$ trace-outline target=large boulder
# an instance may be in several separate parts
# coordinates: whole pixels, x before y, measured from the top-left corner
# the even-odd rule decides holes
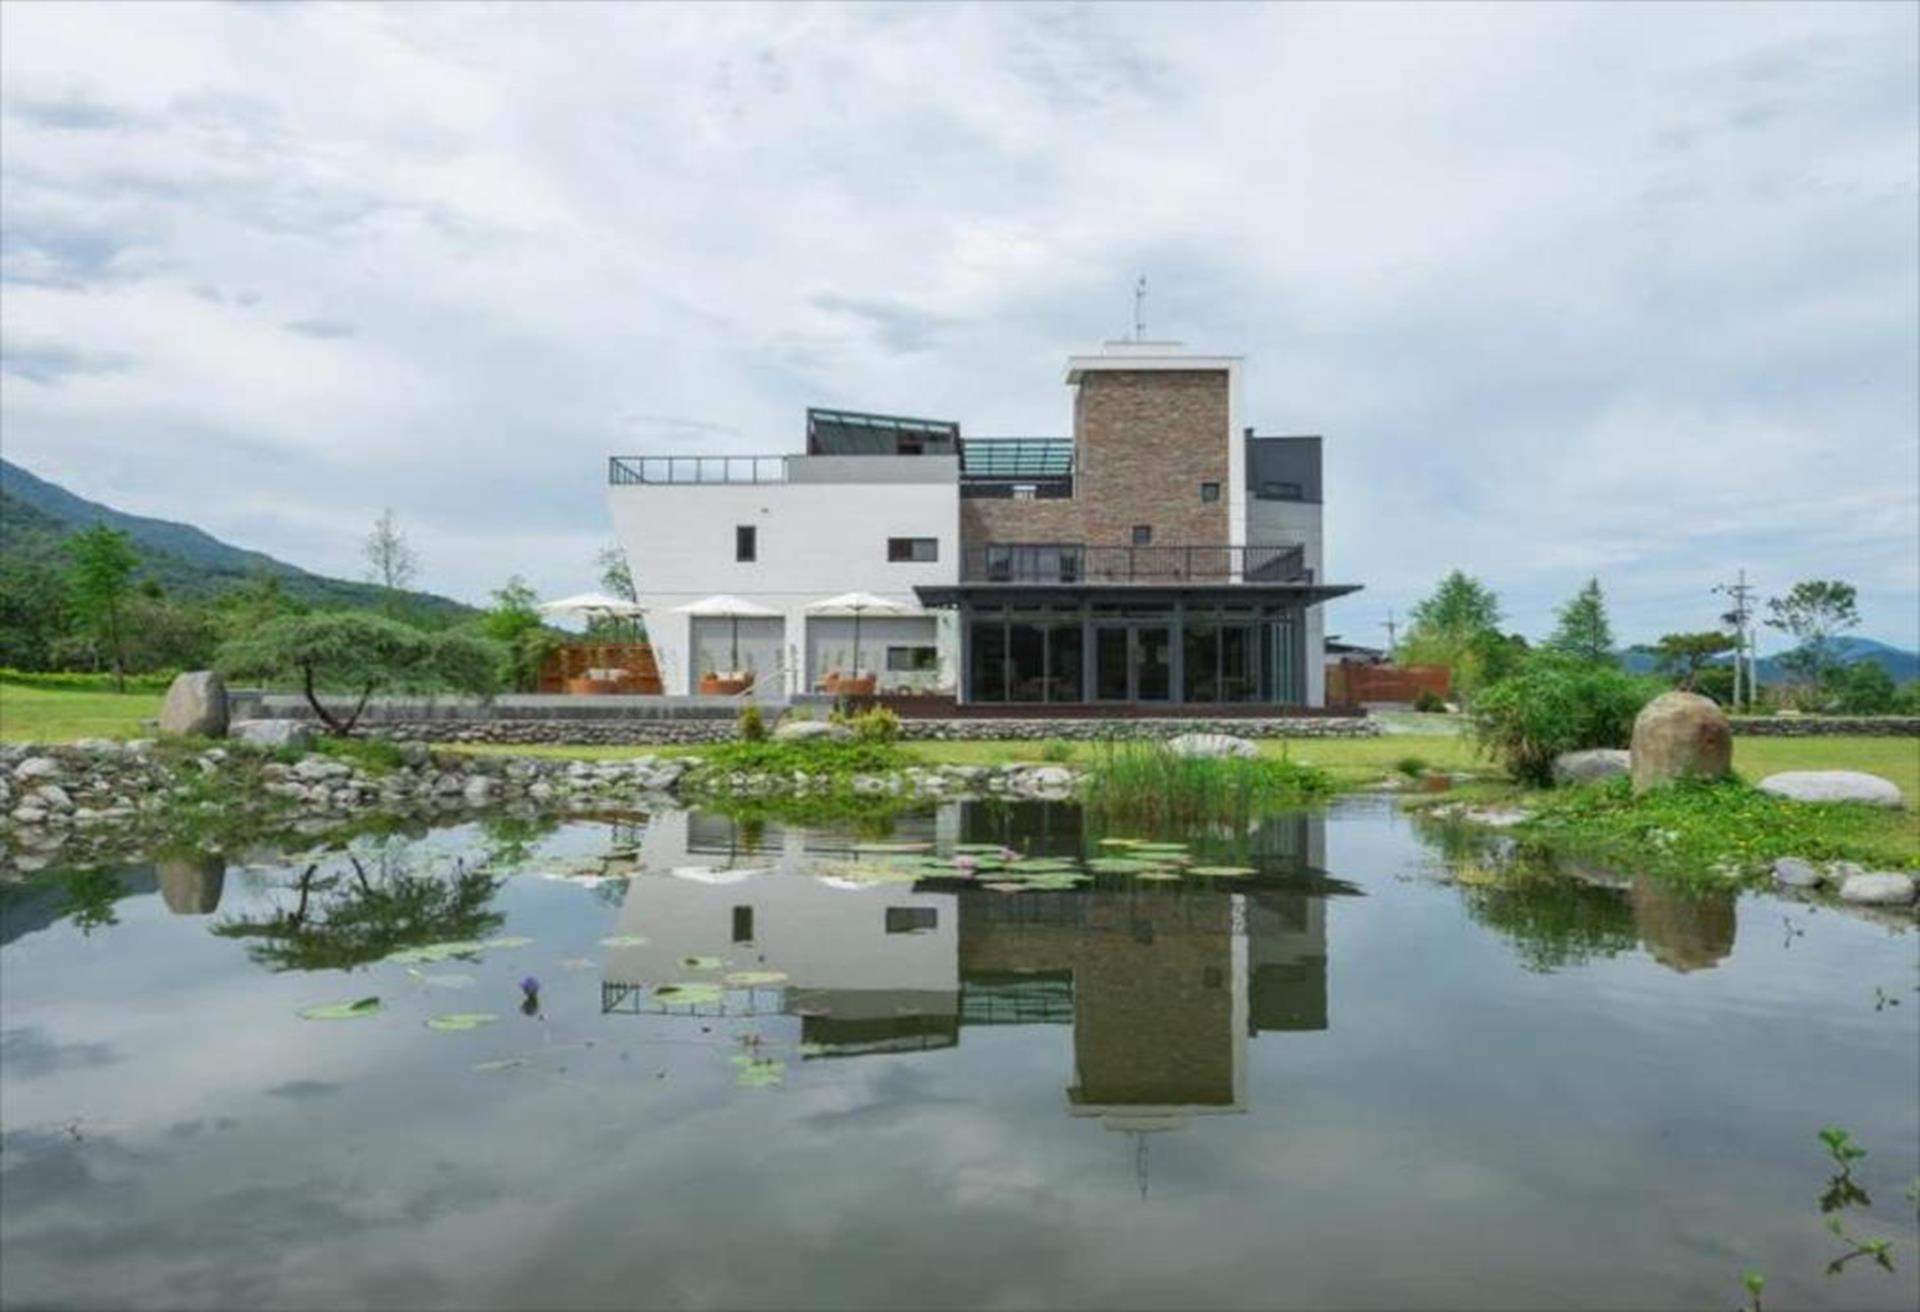
[[[1709,698],[1685,691],[1670,691],[1651,700],[1636,717],[1631,738],[1631,769],[1633,792],[1637,794],[1685,778],[1713,780],[1725,777],[1730,772],[1732,747],[1730,725],[1718,705]]]
[[[1869,872],[1848,875],[1840,885],[1839,896],[1843,901],[1862,904],[1905,906],[1915,901],[1916,887],[1914,878],[1902,872]]]
[[[231,739],[267,749],[289,748],[304,751],[311,747],[314,735],[312,729],[303,722],[290,719],[244,719],[232,722],[227,733]]]
[[[1231,735],[1218,733],[1189,733],[1170,738],[1165,746],[1176,757],[1195,758],[1252,758],[1259,756],[1259,749],[1253,742]]]
[[[1792,771],[1773,774],[1761,780],[1757,786],[1761,791],[1786,799],[1803,802],[1850,802],[1894,809],[1904,806],[1904,798],[1899,788],[1883,778],[1861,772],[1837,771]]]
[[[159,715],[158,726],[162,733],[208,737],[224,737],[229,723],[229,704],[225,680],[215,671],[191,671],[178,675],[169,687]]]
[[[1554,783],[1563,786],[1591,783],[1631,773],[1631,753],[1621,749],[1590,749],[1563,753],[1555,758],[1552,769]]]
[[[785,720],[772,733],[773,739],[780,741],[814,741],[818,740],[845,741],[851,739],[852,733],[846,726],[827,721],[803,720]]]

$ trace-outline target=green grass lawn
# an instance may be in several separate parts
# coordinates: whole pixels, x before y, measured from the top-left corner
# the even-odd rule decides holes
[[[156,718],[163,698],[157,694],[52,690],[0,684],[0,741],[60,742],[92,737],[122,739],[141,736],[143,720]]]
[[[0,685],[0,740],[56,742],[88,737],[126,738],[140,735],[142,721],[156,717],[162,697],[148,693],[79,692]],[[1416,760],[1431,769],[1494,775],[1490,764],[1476,756],[1469,741],[1422,724],[1422,732],[1389,734],[1367,739],[1269,739],[1259,742],[1263,753],[1325,768],[1343,783],[1364,782],[1393,772],[1403,760]],[[1791,738],[1736,737],[1734,767],[1750,782],[1782,770],[1851,769],[1879,775],[1898,785],[1910,800],[1920,799],[1920,739],[1847,736]],[[1064,753],[1066,761],[1083,762],[1101,749],[1096,744],[1055,742],[933,742],[908,744],[908,752],[925,763],[990,764],[1041,760]],[[616,759],[645,754],[698,754],[701,748],[573,745],[545,746],[474,746],[461,747],[466,751],[589,759]]]

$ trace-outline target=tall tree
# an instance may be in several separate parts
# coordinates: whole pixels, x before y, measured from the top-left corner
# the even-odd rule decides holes
[[[1858,626],[1857,593],[1853,585],[1837,580],[1807,580],[1796,583],[1784,597],[1769,598],[1767,625],[1796,639],[1796,648],[1780,656],[1780,664],[1801,683],[1817,687],[1838,663],[1833,641],[1840,633]]]
[[[418,561],[417,556],[400,527],[390,507],[380,515],[364,542],[363,551],[369,567],[369,580],[387,591],[383,606],[389,615],[396,613],[399,597],[408,587],[417,573]]]
[[[1403,664],[1445,665],[1451,670],[1454,688],[1467,695],[1510,672],[1518,651],[1524,650],[1524,640],[1502,636],[1498,627],[1503,614],[1496,594],[1482,582],[1456,569],[1440,581],[1433,594],[1411,607],[1411,625],[1396,657]]]
[[[1596,577],[1591,580],[1567,603],[1556,611],[1557,626],[1545,645],[1548,649],[1594,664],[1616,664],[1617,660],[1613,648],[1613,637],[1602,591]]]
[[[133,591],[132,576],[140,560],[126,533],[98,524],[74,535],[65,544],[72,563],[68,574],[69,594],[73,610],[108,652],[118,689],[124,691],[126,656],[124,613]]]
[[[1717,631],[1670,633],[1663,635],[1651,649],[1658,670],[1674,680],[1681,689],[1693,692],[1701,670],[1715,657],[1733,650],[1736,640],[1729,634]]]
[[[637,591],[626,554],[618,545],[609,545],[598,552],[595,559],[601,571],[600,581],[604,589],[611,595],[630,602],[637,602]]]
[[[502,672],[505,681],[518,691],[533,691],[537,689],[541,664],[556,642],[553,634],[547,630],[536,607],[537,595],[521,576],[513,575],[504,586],[490,593],[494,605],[479,618],[479,628],[485,637],[499,644],[504,654]]]

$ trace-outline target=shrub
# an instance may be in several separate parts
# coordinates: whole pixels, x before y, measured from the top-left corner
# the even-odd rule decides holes
[[[1615,668],[1582,663],[1546,652],[1531,655],[1516,673],[1480,691],[1469,707],[1472,733],[1482,754],[1500,761],[1514,778],[1537,784],[1550,783],[1553,759],[1564,752],[1593,748],[1617,748],[1629,745],[1635,715],[1658,690],[1654,682],[1625,674]]]
[[[1428,772],[1428,763],[1421,757],[1411,755],[1400,758],[1394,765],[1397,772],[1410,778],[1420,778]]]
[[[851,717],[847,722],[853,733],[855,741],[865,743],[890,744],[899,740],[901,729],[900,720],[896,713],[886,707],[875,707],[867,711]]]
[[[1430,690],[1422,690],[1415,699],[1412,705],[1414,711],[1425,713],[1444,713],[1447,709],[1447,702],[1437,694]]]
[[[758,703],[749,701],[742,710],[738,719],[738,734],[740,739],[747,742],[759,742],[767,740],[768,732]]]
[[[0,685],[7,685],[61,691],[115,691],[116,678],[110,673],[76,672],[46,672],[0,669]],[[149,674],[129,675],[124,679],[126,692],[164,693],[176,675],[171,670]]]
[[[1072,760],[1073,752],[1071,744],[1056,740],[1045,743],[1039,753],[1041,760],[1051,763],[1064,763]]]

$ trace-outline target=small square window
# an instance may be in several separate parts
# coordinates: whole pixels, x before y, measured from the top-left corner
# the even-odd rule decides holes
[[[938,540],[934,538],[909,538],[900,537],[887,539],[887,559],[891,562],[932,562],[938,560]]]
[[[1200,500],[1204,503],[1214,503],[1219,500],[1220,492],[1220,486],[1218,482],[1209,481],[1200,483]]]
[[[1131,537],[1132,545],[1139,546],[1150,545],[1152,540],[1152,529],[1150,525],[1134,525],[1131,531]]]
[[[736,526],[736,562],[754,562],[757,558],[757,528],[751,525]]]
[[[737,944],[753,942],[754,937],[754,909],[750,904],[732,907],[732,942]]]

